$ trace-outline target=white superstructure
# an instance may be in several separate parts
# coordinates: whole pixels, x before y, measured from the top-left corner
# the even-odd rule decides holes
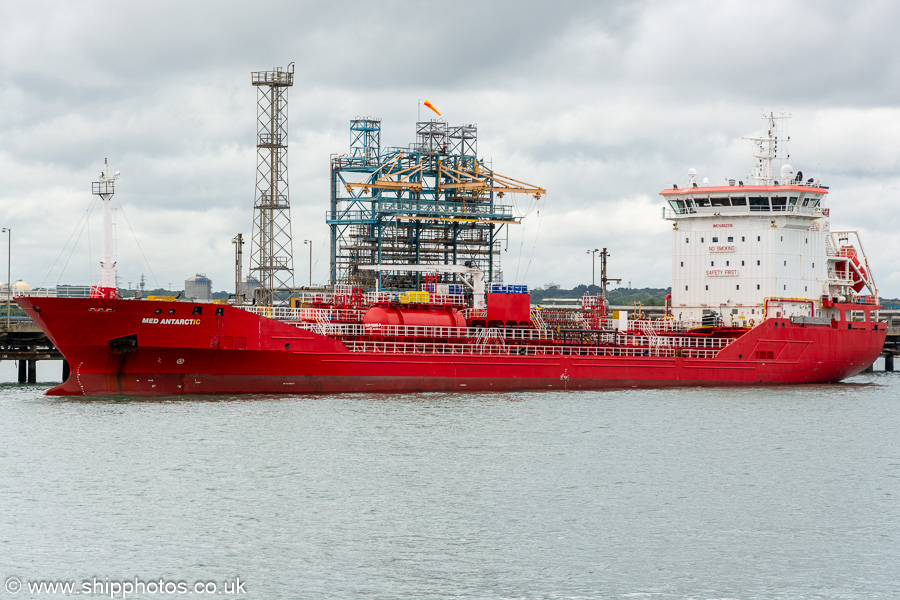
[[[678,318],[741,326],[754,325],[767,316],[830,317],[830,303],[843,301],[873,303],[877,300],[877,290],[855,231],[839,232],[829,230],[829,209],[823,206],[829,188],[810,178],[806,180],[779,153],[779,138],[775,115],[766,116],[768,127],[764,136],[749,139],[755,143],[753,169],[746,181],[728,179],[718,186],[696,182],[696,170],[690,169],[686,188],[676,185],[661,192],[670,206],[664,208],[663,218],[673,221],[671,314]],[[776,160],[782,163],[777,176],[773,176]]]

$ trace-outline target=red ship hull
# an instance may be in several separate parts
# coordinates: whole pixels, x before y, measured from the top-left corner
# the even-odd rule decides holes
[[[56,395],[283,394],[352,392],[501,391],[552,389],[590,389],[713,385],[735,385],[836,382],[866,369],[878,358],[886,338],[884,323],[835,321],[830,325],[796,325],[788,319],[769,319],[748,332],[710,358],[578,355],[575,348],[537,355],[351,352],[342,342],[230,306],[125,300],[27,297],[16,300],[41,327],[70,363],[69,379],[46,393]]]

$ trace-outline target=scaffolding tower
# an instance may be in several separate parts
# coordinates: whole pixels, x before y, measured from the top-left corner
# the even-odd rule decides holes
[[[254,293],[254,300],[260,304],[267,305],[287,301],[293,290],[293,262],[287,160],[288,130],[288,88],[293,85],[294,65],[292,61],[285,70],[279,67],[272,71],[252,72],[252,85],[257,88],[257,167],[254,209],[254,222],[250,260],[250,278],[258,280],[259,286]]]
[[[327,219],[331,232],[330,283],[398,290],[419,288],[424,274],[401,271],[380,271],[358,270],[359,265],[468,265],[483,270],[486,281],[502,281],[499,258],[501,237],[506,226],[519,223],[522,218],[514,215],[513,207],[502,200],[506,193],[527,193],[539,198],[546,193],[544,189],[496,173],[477,158],[477,127],[473,124],[450,126],[442,120],[416,122],[416,141],[405,148],[395,147],[381,148],[381,119],[366,117],[350,121],[351,142],[349,154],[331,156],[331,204]],[[439,275],[439,282],[452,283],[458,275],[446,273]]]

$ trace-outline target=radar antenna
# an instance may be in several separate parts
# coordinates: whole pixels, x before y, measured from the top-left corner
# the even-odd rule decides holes
[[[788,160],[790,156],[787,150],[787,144],[790,140],[790,136],[779,140],[779,133],[784,127],[784,120],[791,118],[790,114],[781,113],[776,117],[773,112],[763,116],[767,123],[767,128],[765,134],[759,137],[743,137],[743,139],[754,142],[755,148],[753,155],[755,161],[751,163],[752,169],[749,179],[757,185],[771,185],[774,180],[772,163],[776,159]],[[781,142],[783,152],[779,154],[779,141]]]

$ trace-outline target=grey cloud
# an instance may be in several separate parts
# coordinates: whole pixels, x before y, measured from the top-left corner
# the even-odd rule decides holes
[[[832,184],[833,222],[860,227],[883,293],[900,297],[900,270],[892,266],[896,224],[878,203],[896,197],[900,157],[895,147],[900,65],[892,46],[900,9],[892,2],[649,2],[457,2],[444,4],[287,2],[0,3],[5,29],[0,45],[0,214],[16,233],[16,276],[40,280],[71,228],[90,200],[89,187],[107,156],[123,174],[118,194],[162,283],[182,281],[196,270],[210,274],[218,290],[231,282],[231,236],[249,232],[255,172],[255,94],[249,72],[297,63],[296,83],[290,94],[290,178],[295,238],[316,240],[314,279],[324,280],[329,155],[348,151],[350,119],[361,114],[383,117],[383,145],[404,146],[412,141],[418,98],[430,97],[452,123],[478,122],[480,151],[499,172],[547,187],[539,229],[535,213],[524,226],[512,229],[504,266],[509,277],[529,271],[526,283],[537,285],[553,280],[567,286],[584,283],[590,272],[580,254],[586,247],[609,246],[618,273],[636,285],[668,286],[669,223],[660,220],[658,190],[684,180],[688,167],[715,181],[748,173],[749,147],[740,137],[759,132],[761,108],[791,111],[795,166]],[[135,278],[144,260],[121,228],[119,269]],[[76,262],[90,263],[85,242],[67,277],[88,278],[90,269],[74,271]]]

